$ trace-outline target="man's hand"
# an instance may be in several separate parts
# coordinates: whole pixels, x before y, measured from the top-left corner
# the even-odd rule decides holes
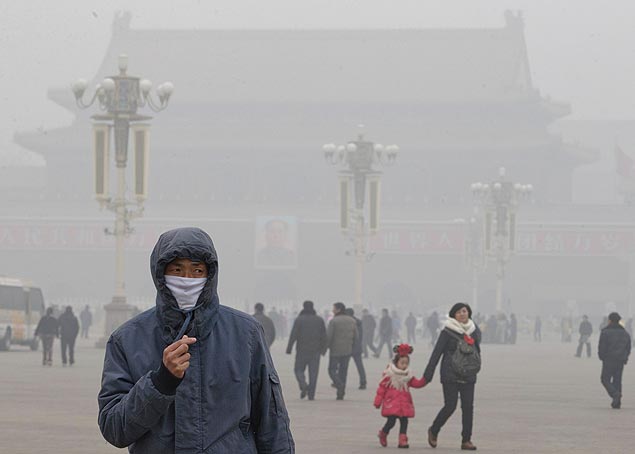
[[[183,378],[185,372],[190,365],[189,361],[191,356],[188,352],[190,345],[196,343],[196,338],[190,337],[184,335],[183,338],[173,343],[164,349],[163,354],[163,363],[171,374],[178,378]]]

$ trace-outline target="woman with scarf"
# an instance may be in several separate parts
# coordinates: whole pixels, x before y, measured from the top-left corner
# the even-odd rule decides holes
[[[386,447],[388,433],[394,426],[398,418],[400,422],[400,428],[398,448],[409,448],[407,434],[408,418],[414,417],[414,407],[412,397],[409,390],[410,387],[417,388],[423,387],[427,382],[423,379],[417,379],[411,373],[409,367],[409,356],[414,349],[408,344],[401,344],[393,348],[395,356],[384,372],[375,397],[374,406],[378,409],[382,407],[382,416],[387,418],[387,422],[378,434],[381,446]]]
[[[444,407],[440,410],[433,423],[428,430],[428,441],[431,447],[436,448],[438,433],[456,408],[459,394],[461,398],[462,422],[462,450],[477,450],[476,446],[471,442],[473,419],[473,407],[476,378],[477,371],[463,373],[457,372],[455,363],[454,354],[459,347],[463,347],[469,350],[471,346],[476,350],[479,368],[480,370],[480,349],[481,333],[478,327],[472,320],[472,311],[469,305],[464,303],[456,303],[451,309],[447,320],[439,336],[424,374],[424,379],[427,384],[432,380],[437,364],[443,355],[440,372],[444,398]]]

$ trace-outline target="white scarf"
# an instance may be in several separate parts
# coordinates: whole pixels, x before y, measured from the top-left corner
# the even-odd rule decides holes
[[[465,334],[470,335],[476,330],[476,326],[472,320],[468,318],[468,322],[464,324],[454,318],[450,317],[445,321],[445,327],[461,335]]]
[[[389,377],[390,381],[390,385],[394,388],[398,390],[408,390],[408,384],[412,378],[412,375],[409,368],[407,368],[404,370],[398,368],[391,362],[383,373],[384,377]]]
[[[166,285],[176,300],[181,310],[190,310],[194,308],[201,293],[206,283],[207,278],[187,278],[167,275],[165,277]]]

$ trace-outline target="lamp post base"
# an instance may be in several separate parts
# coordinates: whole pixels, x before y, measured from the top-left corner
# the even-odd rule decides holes
[[[131,318],[136,310],[137,307],[127,304],[125,297],[113,296],[111,303],[104,305],[105,316],[104,336],[97,341],[95,345],[98,348],[104,348],[112,332],[125,322]]]

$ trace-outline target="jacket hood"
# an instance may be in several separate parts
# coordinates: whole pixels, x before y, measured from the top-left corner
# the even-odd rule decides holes
[[[174,339],[185,320],[184,312],[180,309],[176,300],[166,285],[164,272],[167,264],[177,258],[185,258],[201,261],[207,265],[208,271],[207,281],[194,309],[192,314],[192,318],[186,334],[202,338],[206,337],[214,327],[218,312],[219,300],[217,292],[218,278],[218,264],[217,255],[211,237],[200,228],[188,227],[167,231],[160,236],[152,252],[150,260],[151,274],[157,291],[156,300],[156,311],[164,339],[171,343]]]

